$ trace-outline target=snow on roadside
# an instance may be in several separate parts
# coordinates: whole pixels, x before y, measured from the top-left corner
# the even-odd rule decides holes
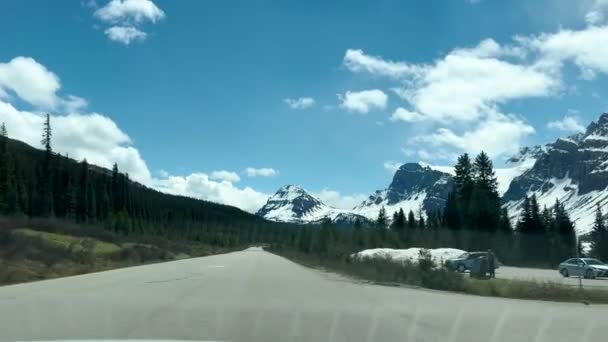
[[[386,258],[398,262],[402,262],[406,261],[418,263],[419,253],[422,248],[395,249],[387,248],[377,248],[375,249],[369,249],[361,251],[353,255],[354,258],[361,259]],[[451,248],[438,248],[436,249],[428,249],[430,252],[432,260],[436,266],[441,266],[445,260],[452,258],[456,258],[467,251]]]

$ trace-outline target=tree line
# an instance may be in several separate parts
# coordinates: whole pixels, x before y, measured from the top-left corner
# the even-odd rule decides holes
[[[502,262],[515,265],[538,266],[553,266],[566,259],[581,253],[576,237],[574,225],[562,203],[556,201],[553,206],[540,208],[535,195],[523,198],[520,213],[513,228],[507,209],[502,206],[497,188],[498,184],[492,162],[486,153],[482,152],[472,161],[466,153],[459,157],[455,166],[454,185],[447,198],[444,208],[427,213],[410,211],[406,214],[401,208],[390,215],[383,206],[374,222],[355,221],[352,229],[337,228],[328,220],[317,229],[302,226],[287,244],[288,248],[294,248],[303,253],[313,253],[322,257],[347,257],[353,253],[364,249],[382,247],[398,248],[419,247],[431,248],[450,247],[471,251],[492,249]],[[592,255],[608,261],[608,230],[599,206],[596,222],[592,235]]]
[[[344,257],[363,249],[382,247],[402,248],[415,247],[435,248],[450,247],[471,251],[493,249],[501,261],[509,264],[551,266],[579,252],[573,223],[561,203],[557,201],[550,207],[540,207],[535,196],[522,199],[521,211],[514,228],[506,208],[501,207],[498,185],[492,162],[484,151],[471,160],[467,153],[460,156],[455,165],[454,185],[443,208],[428,213],[398,210],[390,215],[383,207],[373,222],[357,220],[349,228],[337,227],[328,220],[317,226],[308,226],[271,222],[232,207],[186,197],[165,194],[130,180],[128,174],[120,172],[117,164],[110,170],[88,164],[86,159],[78,161],[54,152],[52,147],[53,135],[50,118],[47,114],[42,131],[42,152],[16,140],[9,139],[6,125],[0,125],[0,215],[23,215],[31,217],[55,217],[82,223],[98,224],[109,230],[126,235],[149,235],[179,239],[190,239],[220,246],[235,246],[253,243],[265,243],[326,257]],[[592,234],[592,256],[608,260],[608,228],[599,205]]]
[[[293,225],[268,221],[236,208],[196,199],[162,193],[131,180],[128,174],[120,172],[117,164],[110,170],[89,164],[86,159],[78,161],[54,152],[52,146],[53,132],[49,115],[46,115],[42,131],[41,151],[19,141],[8,138],[9,132],[4,124],[0,125],[0,214],[8,216],[49,217],[69,220],[81,223],[96,224],[115,232],[126,235],[151,235],[170,238],[197,240],[220,246],[235,246],[256,242],[270,242],[286,239]]]

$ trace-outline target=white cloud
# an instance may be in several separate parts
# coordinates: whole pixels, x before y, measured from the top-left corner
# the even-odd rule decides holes
[[[312,194],[320,199],[324,203],[336,208],[345,209],[351,209],[365,200],[367,196],[362,194],[344,195],[337,191],[328,189],[324,189],[319,192],[312,192]]]
[[[608,73],[608,46],[605,41],[608,41],[608,26],[592,26],[582,30],[577,31],[569,30],[561,30],[555,33],[538,35],[529,37],[517,37],[516,40],[521,44],[532,51],[538,53],[539,64],[546,68],[561,69],[563,63],[569,61],[578,66],[581,71],[581,78],[586,79],[593,79],[596,72]]]
[[[484,39],[474,46],[454,49],[430,63],[413,63],[385,60],[378,56],[368,55],[360,50],[348,49],[343,62],[349,70],[359,73],[365,72],[377,76],[387,77],[396,84],[391,88],[407,105],[397,108],[391,115],[391,121],[429,121],[428,125],[435,125],[434,133],[421,135],[410,140],[409,149],[417,149],[418,156],[424,159],[451,158],[455,151],[476,152],[483,149],[495,156],[514,151],[523,139],[534,132],[534,128],[514,115],[501,114],[501,106],[509,101],[531,98],[570,95],[578,89],[565,79],[568,74],[564,70],[568,63],[574,65],[580,69],[579,80],[590,80],[608,72],[608,26],[591,25],[581,30],[560,29],[556,32],[537,35],[514,37],[510,44],[500,44],[492,39]],[[581,127],[569,122],[551,123],[552,128],[567,128],[572,131],[580,131]],[[598,2],[594,8],[604,8]],[[601,0],[607,4],[608,0]]]
[[[459,134],[455,133],[451,128],[438,128],[434,134],[418,136],[412,139],[412,143],[423,143],[440,149],[435,152],[441,152],[441,148],[449,147],[472,154],[476,154],[482,150],[494,157],[507,153],[514,153],[519,149],[521,140],[526,137],[535,132],[534,128],[517,117],[496,112],[492,112],[487,118],[478,124],[472,129]],[[421,149],[418,155],[424,159],[436,159],[437,155],[430,153],[425,149]]]
[[[384,92],[378,89],[373,89],[371,90],[365,90],[357,92],[346,91],[345,95],[339,94],[337,95],[341,102],[340,107],[350,111],[364,114],[373,109],[386,109],[388,98]]]
[[[470,121],[478,119],[493,106],[513,99],[542,96],[547,96],[560,86],[560,81],[533,66],[519,65],[493,58],[478,57],[473,55],[450,54],[443,59],[439,61],[408,89],[407,99],[413,106],[415,111],[439,121]]]
[[[112,26],[104,31],[110,40],[114,41],[128,45],[134,41],[142,41],[146,39],[147,35],[146,33],[134,27],[128,26]]]
[[[249,212],[254,213],[265,204],[270,195],[259,192],[249,187],[242,188],[238,188],[228,181],[214,182],[207,174],[201,173],[194,173],[186,176],[171,176],[164,178],[154,180],[154,187],[164,192],[186,196],[234,206]]]
[[[56,96],[60,82],[57,76],[30,58],[21,57],[12,61],[24,61],[28,67],[19,66],[14,70],[6,70],[14,67],[14,63],[0,64],[0,73],[1,91],[7,90],[13,92],[23,99],[36,105],[47,106],[53,105],[68,113],[51,115],[51,124],[53,131],[52,148],[56,151],[77,160],[87,159],[89,163],[109,168],[116,162],[121,172],[126,172],[134,180],[162,191],[168,192],[235,206],[253,213],[264,204],[268,196],[249,187],[237,188],[232,183],[240,179],[236,173],[225,171],[215,171],[209,176],[200,172],[185,176],[173,176],[161,169],[158,173],[159,178],[152,177],[147,165],[129,136],[119,128],[110,117],[97,113],[79,113],[87,104],[86,100],[76,96],[69,96],[64,99]],[[44,118],[43,114],[17,109],[6,92],[0,100],[0,122],[5,122],[10,137],[40,148],[40,139]],[[27,84],[31,81],[46,82],[52,81],[58,86],[50,87]],[[273,169],[252,169],[259,175],[277,174]],[[15,70],[25,73],[15,75]],[[221,180],[215,182],[211,178]]]
[[[390,173],[394,173],[399,169],[402,164],[403,163],[401,163],[394,161],[385,161],[383,164],[384,168],[390,172]]]
[[[471,121],[477,119],[494,106],[509,100],[529,97],[548,96],[560,88],[561,83],[553,74],[535,65],[518,64],[514,62],[500,59],[500,57],[523,57],[526,53],[520,46],[502,46],[490,39],[482,40],[476,47],[455,49],[432,64],[408,65],[416,73],[394,72],[389,76],[394,78],[399,77],[402,84],[392,90],[412,105],[412,112],[416,112],[431,120],[442,121]],[[363,70],[373,74],[387,76],[388,71],[359,66],[353,70]]]
[[[295,109],[306,109],[311,107],[315,105],[316,101],[313,98],[309,97],[301,97],[296,99],[288,98],[287,98],[283,100],[290,108]]]
[[[128,45],[136,41],[144,41],[147,37],[147,33],[140,29],[142,22],[147,20],[153,23],[165,18],[165,13],[150,0],[112,0],[101,8],[96,9],[94,15],[102,21],[113,25],[103,31],[110,40]]]
[[[345,67],[354,72],[368,72],[372,74],[397,78],[418,73],[420,71],[419,67],[402,62],[394,62],[389,60],[385,60],[378,56],[374,56],[366,55],[362,50],[356,49],[348,49],[345,54],[343,61]]]
[[[398,121],[413,122],[422,121],[426,119],[427,118],[423,115],[419,113],[410,111],[401,107],[398,107],[392,114],[390,118],[391,121]]]
[[[104,21],[112,23],[117,23],[130,22],[139,23],[146,19],[153,23],[164,18],[166,14],[150,0],[112,0],[109,3],[95,11],[95,16]]]
[[[591,0],[590,3],[589,9],[585,16],[585,20],[588,25],[598,25],[604,22],[606,18],[606,12],[608,12],[608,0]],[[589,1],[583,3],[585,4],[589,4]]]
[[[226,181],[228,182],[235,183],[240,181],[240,178],[237,173],[229,171],[223,170],[219,170],[221,171],[213,171],[210,176],[211,179]]]
[[[249,177],[272,177],[277,175],[278,171],[272,168],[257,168],[249,167],[245,169],[244,173]]]
[[[116,162],[122,171],[130,174],[131,178],[144,184],[149,184],[152,178],[145,162],[137,149],[132,146],[131,140],[109,117],[96,113],[82,114],[56,115],[51,116],[51,123],[53,130],[53,150],[63,154],[67,154],[72,158],[79,160],[86,158],[87,162],[109,168]],[[8,130],[10,137],[23,141],[35,147],[40,147],[40,137],[44,119],[43,115],[26,111],[17,110],[12,104],[0,100],[0,121],[5,122]]]
[[[56,93],[61,87],[59,78],[52,72],[32,58],[19,56],[14,58],[7,63],[0,63],[0,90],[4,95],[1,97],[6,98],[9,91],[14,93],[20,98],[35,106],[51,109],[56,107],[60,101]]]
[[[580,123],[578,118],[575,116],[567,114],[560,120],[551,121],[547,123],[547,128],[554,129],[567,132],[575,132],[573,133],[585,132],[585,127]]]

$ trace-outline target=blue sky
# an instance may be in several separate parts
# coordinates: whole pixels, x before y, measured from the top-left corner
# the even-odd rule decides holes
[[[228,203],[253,212],[280,185],[296,183],[308,188],[333,205],[348,207],[389,183],[393,166],[406,161],[423,161],[437,165],[450,165],[457,153],[488,150],[498,166],[520,146],[547,142],[577,131],[608,109],[606,75],[608,68],[608,34],[604,18],[608,13],[608,1],[499,1],[495,0],[397,1],[190,1],[135,0],[93,1],[19,1],[0,3],[2,42],[0,53],[0,120],[7,122],[10,136],[37,144],[41,112],[52,112],[57,135],[55,150],[107,166],[116,161],[137,180],[163,190]]]

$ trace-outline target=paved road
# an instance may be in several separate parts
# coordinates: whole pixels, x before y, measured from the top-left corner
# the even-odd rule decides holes
[[[559,274],[556,270],[512,267],[504,266],[496,270],[496,275],[498,278],[511,279],[536,280],[537,281],[547,281],[559,283],[576,287],[580,286],[578,277],[573,277],[565,278]],[[583,287],[586,288],[599,288],[608,289],[608,278],[598,278],[596,279],[582,279]]]
[[[608,306],[524,301],[477,297],[432,291],[359,284],[337,276],[309,269],[260,250],[249,250],[224,255],[192,259],[0,288],[0,340],[99,339],[179,339],[257,341],[491,341],[603,341],[608,335]]]

